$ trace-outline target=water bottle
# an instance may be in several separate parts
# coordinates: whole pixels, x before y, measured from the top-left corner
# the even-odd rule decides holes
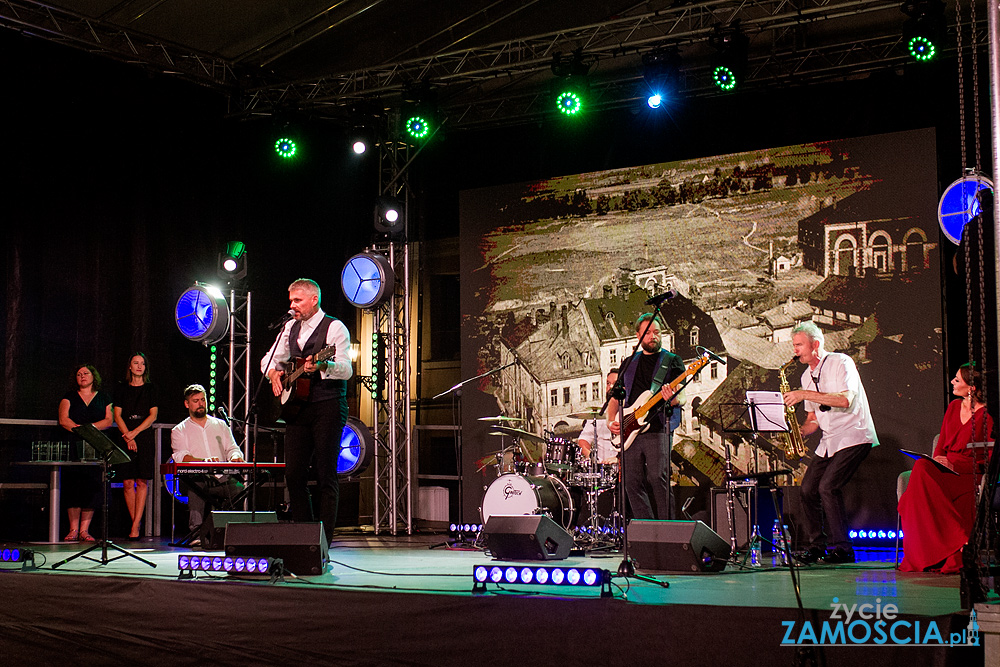
[[[785,565],[785,542],[782,527],[779,520],[775,519],[773,526],[772,533],[773,554],[772,561],[773,565],[777,566],[781,566]]]
[[[762,567],[762,543],[758,536],[756,529],[752,541],[752,546],[750,552],[750,567]]]

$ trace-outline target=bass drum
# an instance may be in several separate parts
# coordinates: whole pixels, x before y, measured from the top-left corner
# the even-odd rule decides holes
[[[502,474],[487,487],[480,510],[483,524],[493,515],[525,515],[546,514],[565,529],[570,528],[574,511],[573,503],[567,486],[557,477],[551,475],[539,476],[527,476],[516,474]]]

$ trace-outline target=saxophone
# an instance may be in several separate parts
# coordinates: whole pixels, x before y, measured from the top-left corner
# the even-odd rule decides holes
[[[786,458],[790,461],[797,461],[807,454],[794,406],[786,406],[786,418],[790,427],[788,432],[780,434],[785,445]],[[780,391],[784,394],[791,390],[785,374],[798,360],[795,356],[779,369],[780,381]]]

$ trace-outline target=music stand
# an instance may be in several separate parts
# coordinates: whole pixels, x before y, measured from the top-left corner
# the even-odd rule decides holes
[[[71,430],[94,447],[95,451],[101,454],[102,462],[102,479],[103,495],[102,518],[102,537],[90,547],[72,556],[52,565],[53,570],[64,564],[81,557],[102,565],[126,557],[131,557],[154,568],[156,564],[117,546],[108,539],[108,516],[109,494],[109,465],[125,463],[131,460],[127,454],[113,443],[106,435],[91,424],[85,424]],[[101,556],[99,560],[88,555],[91,551],[101,548]],[[108,559],[108,549],[120,552],[121,554]]]

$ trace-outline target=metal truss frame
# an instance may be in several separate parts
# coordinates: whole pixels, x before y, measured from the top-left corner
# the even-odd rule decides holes
[[[410,386],[410,283],[409,246],[405,236],[402,240],[391,239],[373,248],[388,258],[395,277],[395,287],[391,298],[373,312],[373,332],[384,335],[386,342],[385,362],[382,371],[385,375],[386,399],[375,403],[373,428],[376,445],[375,472],[374,529],[376,535],[385,529],[395,536],[401,529],[411,535],[413,528],[413,505],[414,499],[412,453],[412,420]],[[411,147],[405,143],[385,140],[379,142],[380,191],[398,197],[404,204],[404,220],[408,222],[408,189],[404,175]]]
[[[230,321],[227,353],[224,357],[226,361],[226,365],[224,377],[227,385],[226,406],[229,415],[245,423],[248,417],[251,400],[250,391],[251,372],[250,357],[251,329],[251,292],[231,288],[229,294]],[[243,439],[239,443],[244,455],[248,457],[248,429],[243,428]]]
[[[221,59],[151,37],[147,35],[47,4],[30,0],[0,0],[0,26],[90,52],[95,52],[129,64],[140,64],[162,73],[174,75],[201,85],[235,91],[239,85],[231,65]]]

